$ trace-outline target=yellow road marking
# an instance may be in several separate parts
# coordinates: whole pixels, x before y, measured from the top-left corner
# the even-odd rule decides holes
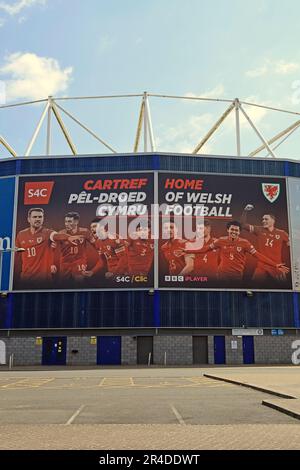
[[[0,388],[5,389],[9,389],[30,388],[37,388],[54,380],[54,378],[39,378],[35,379],[30,378],[26,378],[26,379],[19,380],[15,382],[11,382],[5,385],[0,386]]]
[[[103,385],[106,379],[104,376],[104,379],[103,377],[98,385],[98,387],[104,386]]]

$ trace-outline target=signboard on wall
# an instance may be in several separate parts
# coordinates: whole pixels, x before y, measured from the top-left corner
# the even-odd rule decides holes
[[[289,238],[289,226],[287,205],[286,182],[285,178],[218,175],[213,174],[159,173],[159,202],[162,208],[162,215],[160,219],[159,270],[159,286],[163,288],[198,288],[286,290],[292,289]]]
[[[300,243],[299,182],[297,178],[173,172],[127,172],[117,173],[23,176],[15,179],[18,190],[14,208],[15,178],[0,178],[1,194],[11,195],[1,199],[3,217],[0,222],[1,243],[25,249],[22,253],[16,253],[11,264],[9,252],[2,252],[2,270],[1,289],[15,291],[117,289],[159,289],[272,290],[300,290]],[[291,234],[292,252],[288,245]]]
[[[292,269],[293,273],[293,289],[299,291],[300,291],[300,178],[288,178],[289,196],[289,205],[291,232],[291,242],[293,257]]]
[[[154,194],[152,173],[127,173],[121,174],[105,174],[38,176],[19,177],[19,186],[16,219],[16,246],[25,250],[15,255],[13,279],[13,291],[60,289],[67,290],[113,288],[152,288],[154,283],[153,274],[154,245],[149,234],[150,223],[148,219]]]

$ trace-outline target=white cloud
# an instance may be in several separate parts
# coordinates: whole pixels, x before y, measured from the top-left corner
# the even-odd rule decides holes
[[[259,67],[256,69],[250,70],[246,72],[246,76],[253,78],[254,78],[266,75],[268,71],[268,69],[266,65]]]
[[[244,110],[254,124],[255,126],[259,127],[268,112],[268,110],[259,107],[246,105],[242,105]],[[226,119],[222,125],[222,133],[229,133],[235,131],[236,125],[236,121],[235,114],[234,109]],[[253,131],[250,124],[242,112],[240,111],[239,115],[240,127],[241,129]],[[255,103],[263,105],[267,103],[262,103],[257,96],[250,96],[242,100],[249,103]]]
[[[213,115],[209,113],[206,113],[201,115],[194,115],[175,126],[168,127],[164,127],[157,133],[156,138],[157,145],[160,151],[171,151],[181,153],[191,153],[201,139],[210,128],[213,123]],[[209,153],[210,146],[207,144],[201,149],[201,153]]]
[[[253,78],[264,76],[268,74],[285,75],[291,74],[296,71],[300,69],[300,63],[294,62],[287,62],[283,60],[274,61],[269,59],[265,60],[263,65],[255,69],[249,70],[244,74],[248,77]]]
[[[294,72],[300,69],[300,64],[293,62],[286,62],[282,60],[274,64],[275,68],[275,73],[279,74],[280,75],[286,75]]]
[[[197,95],[191,92],[186,93],[184,96],[194,98],[192,97],[211,98],[221,98],[224,94],[225,89],[224,88],[223,84],[218,84],[212,89],[205,92],[200,93]]]
[[[67,89],[71,80],[72,72],[72,67],[62,69],[57,60],[52,58],[40,57],[33,53],[22,53],[18,52],[10,55],[6,58],[5,63],[0,69],[0,74],[5,80],[6,84],[7,100],[26,99],[32,99],[34,100],[47,97],[49,95],[54,95]]]
[[[2,1],[0,3],[0,10],[1,10],[12,16],[18,15],[22,10],[26,8],[31,7],[38,4],[43,5],[48,1],[46,0],[19,0],[12,4]]]

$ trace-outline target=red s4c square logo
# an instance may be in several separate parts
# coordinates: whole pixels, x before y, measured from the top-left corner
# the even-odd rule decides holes
[[[46,205],[49,203],[53,188],[55,182],[51,181],[45,182],[25,182],[24,201],[24,205]]]

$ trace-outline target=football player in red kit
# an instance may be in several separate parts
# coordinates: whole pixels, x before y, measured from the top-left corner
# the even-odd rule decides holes
[[[254,209],[253,205],[248,204],[244,209],[241,219],[241,222],[244,229],[254,234],[257,238],[257,245],[259,252],[271,259],[277,264],[283,263],[282,256],[283,258],[283,251],[284,247],[289,247],[289,236],[287,232],[275,227],[276,219],[273,214],[264,214],[262,218],[262,226],[252,225],[247,222],[247,213]],[[266,280],[267,278],[271,278],[279,280],[283,278],[282,273],[278,273],[274,267],[265,265],[259,261],[253,275],[253,279],[258,280]]]
[[[76,212],[70,212],[65,215],[65,229],[60,230],[58,234],[64,234],[70,236],[78,236],[77,244],[73,244],[66,240],[60,242],[60,277],[63,281],[67,281],[73,279],[77,281],[82,281],[84,278],[82,274],[87,268],[87,256],[86,251],[87,245],[86,245],[90,238],[90,234],[88,229],[79,227],[80,215]]]
[[[122,274],[125,272],[127,264],[127,252],[125,242],[117,236],[109,233],[105,228],[105,227],[95,220],[90,224],[93,225],[93,239],[92,243],[97,250],[99,255],[99,259],[95,266],[90,270],[85,270],[82,275],[86,277],[91,277],[103,269],[103,264],[105,267],[105,277],[108,279],[112,277],[116,274]]]
[[[150,228],[147,226],[142,226],[140,225],[132,235],[131,239],[127,239],[127,248],[128,270],[128,274],[143,274],[147,275],[150,271],[153,263],[154,253],[154,243],[151,239]]]
[[[215,279],[217,275],[218,267],[218,261],[219,255],[217,249],[213,249],[204,253],[200,253],[192,255],[193,259],[193,268],[191,274],[205,276],[209,279]],[[211,236],[211,225],[208,220],[203,220],[205,222],[196,224],[196,239],[186,244],[186,248],[187,250],[195,248],[195,249],[208,247],[208,246],[217,239]]]
[[[225,281],[241,281],[243,277],[246,261],[246,255],[250,254],[256,258],[262,263],[266,265],[271,266],[276,270],[278,274],[289,272],[289,269],[282,263],[276,263],[256,250],[252,244],[248,240],[240,238],[241,226],[240,222],[236,221],[232,221],[227,224],[227,228],[228,236],[219,238],[212,243],[210,245],[199,250],[183,250],[183,252],[178,251],[176,254],[180,256],[187,253],[204,253],[215,249],[219,249],[220,261],[218,268],[218,279]]]
[[[164,257],[168,263],[169,271],[169,275],[182,275],[189,274],[193,269],[194,264],[192,255],[187,253],[182,256],[178,257],[175,253],[179,250],[185,250],[186,240],[178,239],[178,230],[176,224],[173,222],[165,222],[163,225],[163,230],[164,238],[169,240],[161,246],[161,251]]]
[[[40,208],[31,208],[28,212],[28,218],[29,228],[23,230],[19,232],[16,238],[16,246],[25,250],[17,256],[21,256],[21,268],[20,279],[27,283],[32,282],[48,282],[52,280],[52,276],[57,272],[57,268],[54,263],[54,251],[52,245],[54,242],[66,240],[72,247],[78,241],[79,237],[66,234],[59,234],[55,231],[44,227],[44,209]]]

